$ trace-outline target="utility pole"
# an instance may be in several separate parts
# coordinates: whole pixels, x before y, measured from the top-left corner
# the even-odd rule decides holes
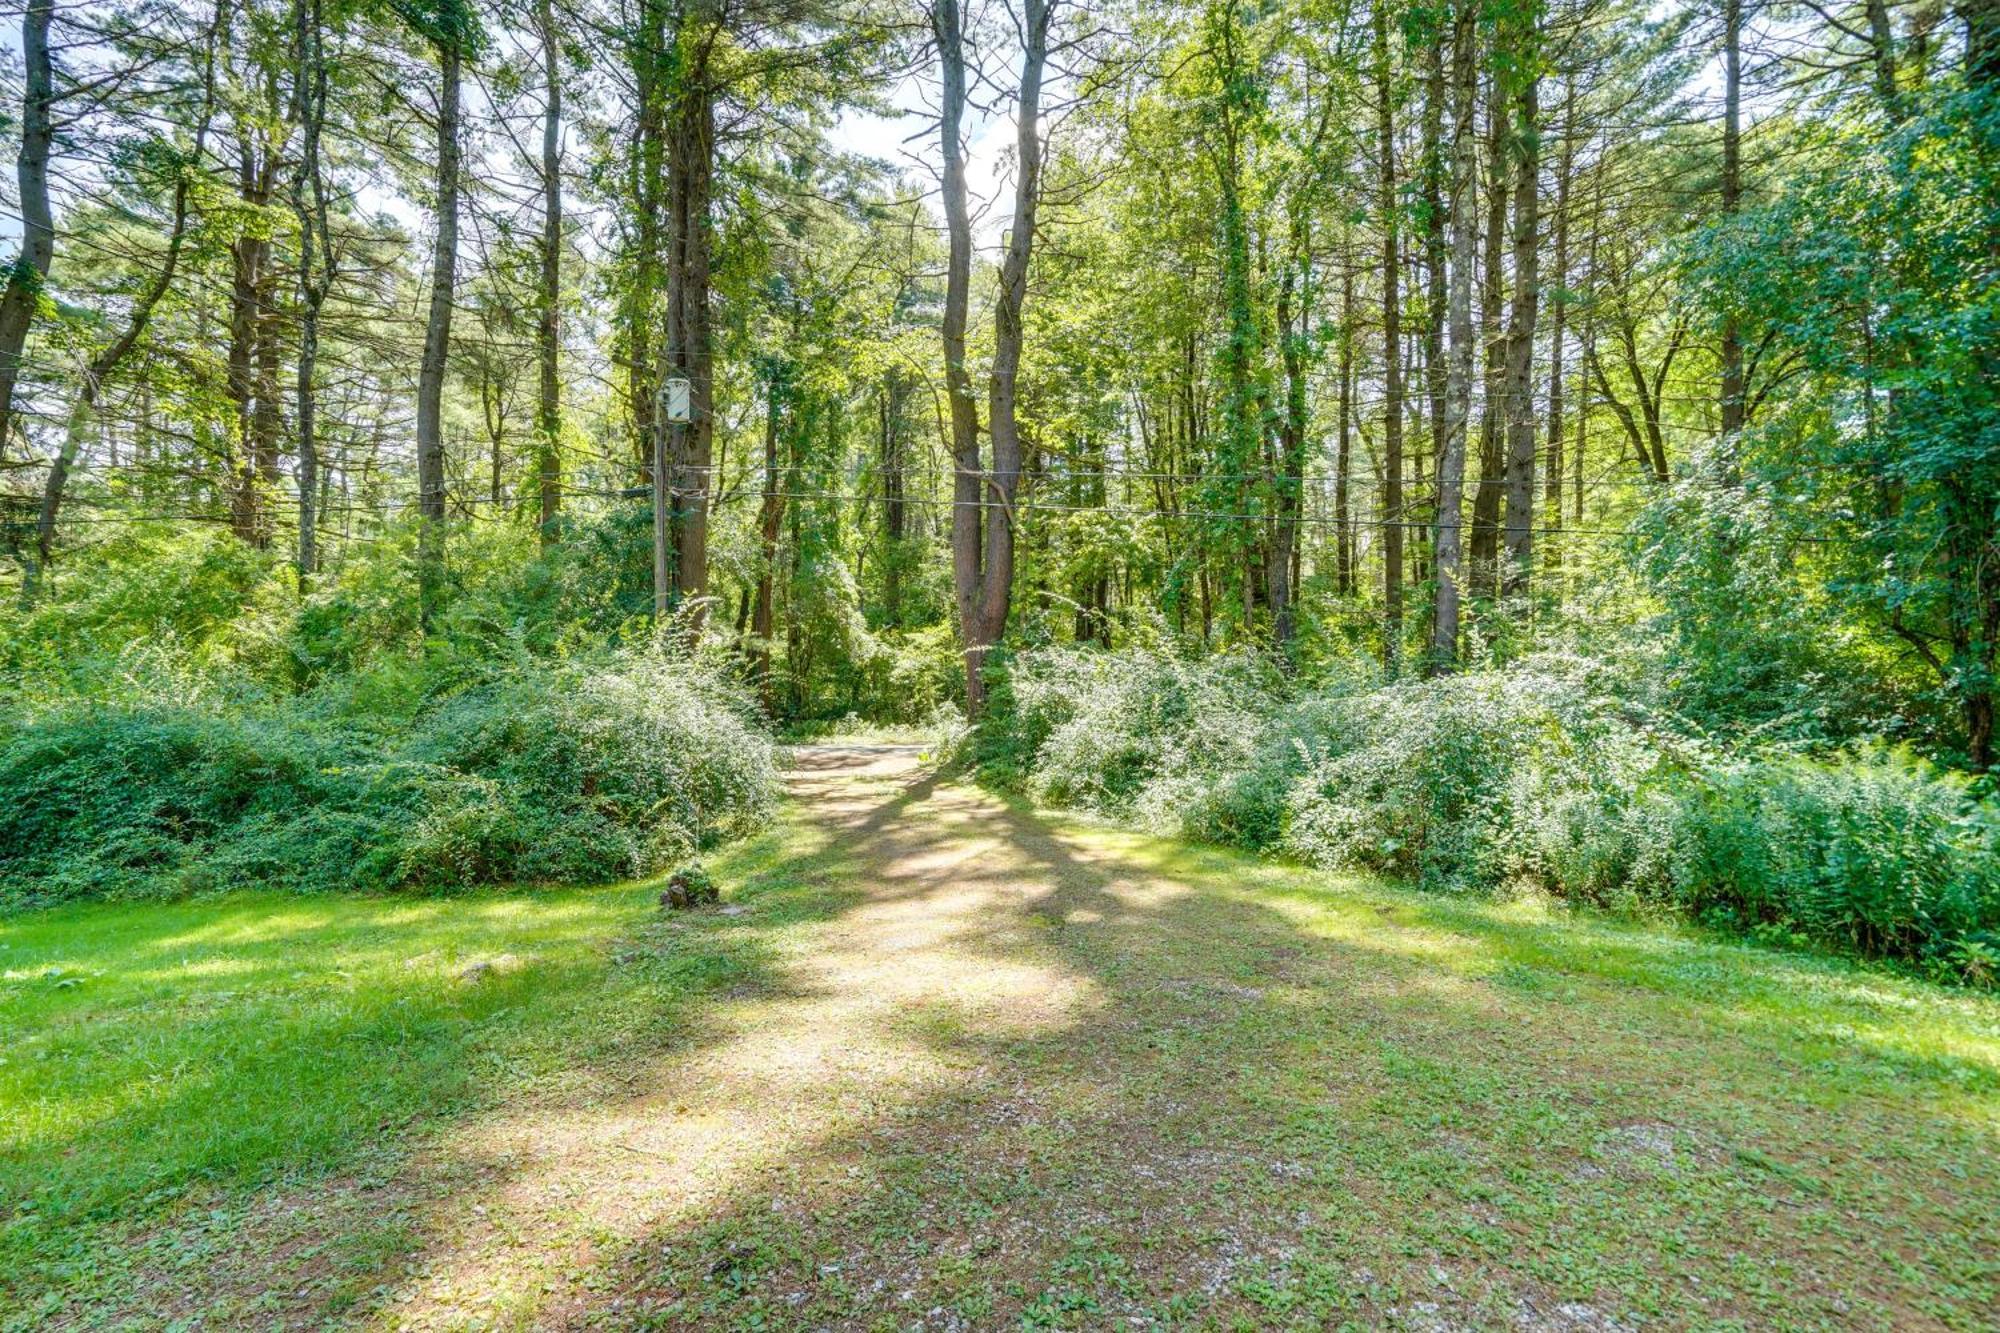
[[[655,417],[652,477],[653,500],[654,614],[656,626],[664,623],[668,613],[672,586],[669,561],[669,501],[678,502],[678,491],[670,487],[668,481],[668,459],[681,457],[683,431],[692,417],[690,381],[672,376],[661,384],[659,410]],[[672,431],[671,446],[667,438]]]

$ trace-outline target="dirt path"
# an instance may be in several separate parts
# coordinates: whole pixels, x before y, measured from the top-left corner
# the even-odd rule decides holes
[[[1332,895],[1295,872],[1036,812],[923,771],[912,748],[848,745],[797,750],[783,826],[717,863],[724,909],[647,924],[610,946],[618,967],[692,968],[726,954],[733,970],[696,1027],[632,1047],[622,1065],[526,1086],[515,1100],[455,1126],[387,1181],[341,1180],[260,1207],[204,1279],[264,1285],[275,1323],[333,1321],[400,1327],[1106,1328],[1143,1326],[1608,1329],[1713,1325],[1970,1326],[1992,1305],[1996,1128],[1991,1090],[1896,1062],[1892,1002],[1871,1038],[1834,1049],[1709,973],[1729,959],[1670,936],[1544,923],[1366,888]],[[307,1294],[325,1240],[387,1211],[405,1219],[377,1259],[383,1281],[350,1309],[329,1309]]]

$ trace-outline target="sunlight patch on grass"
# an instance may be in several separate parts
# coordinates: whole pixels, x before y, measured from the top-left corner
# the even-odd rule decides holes
[[[661,1326],[810,1326],[894,1312],[905,1288],[977,1325],[1126,1308],[1166,1322],[1382,1323],[1418,1294],[1481,1319],[1561,1297],[1671,1323],[1852,1307],[1878,1322],[1925,1311],[1959,1325],[1992,1283],[1976,1259],[1991,1229],[1962,1195],[1991,1178],[2000,1002],[1872,970],[1529,901],[1458,900],[1151,838],[1097,821],[1051,816],[978,790],[860,767],[852,781],[803,776],[793,816],[709,861],[729,912],[659,913],[648,886],[423,900],[266,897],[69,910],[0,922],[0,1030],[0,1308],[16,1293],[28,1327],[84,1305],[131,1313],[171,1288],[218,1324],[259,1322],[270,1299],[301,1321],[558,1322],[583,1309],[629,1323],[614,1293],[649,1292]]]

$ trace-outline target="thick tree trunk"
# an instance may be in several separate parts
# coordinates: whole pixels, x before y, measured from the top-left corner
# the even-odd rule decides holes
[[[22,51],[25,76],[17,180],[23,235],[20,251],[8,270],[4,294],[0,294],[0,458],[5,458],[11,443],[17,386],[26,342],[54,254],[54,228],[48,188],[48,167],[53,137],[53,71],[48,42],[55,0],[28,0],[23,16]]]
[[[956,0],[935,0],[931,13],[934,40],[939,53],[941,93],[940,134],[942,156],[941,193],[947,225],[947,273],[941,332],[953,456],[953,504],[950,537],[954,591],[967,684],[967,713],[975,714],[984,697],[979,664],[984,655],[978,643],[982,560],[984,468],[978,439],[979,426],[966,350],[971,261],[971,233],[962,122],[967,98],[967,78],[962,17]]]
[[[969,679],[981,675],[986,653],[1003,635],[1010,610],[1015,546],[1014,504],[1018,494],[1023,453],[1017,418],[1017,379],[1024,338],[1022,318],[1039,206],[1043,149],[1040,134],[1040,97],[1054,0],[1025,0],[1022,17],[1023,55],[1016,107],[1017,132],[1013,213],[1000,273],[995,312],[994,354],[988,392],[988,429],[992,444],[992,467],[988,482],[989,513],[985,527],[976,655],[968,655]],[[977,691],[983,703],[983,679]]]
[[[948,233],[947,283],[942,336],[951,409],[954,462],[953,570],[963,646],[968,712],[975,715],[984,704],[983,664],[1004,631],[1010,605],[1014,544],[1013,506],[1019,486],[1022,452],[1016,413],[1016,385],[1023,339],[1021,320],[1038,207],[1042,156],[1039,119],[1041,84],[1053,7],[1051,0],[1026,0],[1022,17],[1023,61],[1016,105],[1017,133],[1014,206],[995,307],[995,347],[988,394],[988,432],[992,441],[992,469],[986,471],[979,452],[977,414],[964,355],[971,259],[970,228],[962,135],[967,82],[962,22],[956,0],[937,0],[931,15],[939,55],[942,91],[940,131],[943,160],[942,186]]]
[[[455,286],[460,153],[459,138],[462,54],[456,38],[438,43],[440,78],[436,131],[435,222],[429,309],[419,373],[416,427],[420,528],[419,574],[420,612],[425,629],[432,627],[443,594],[443,552],[446,491],[446,464],[442,427],[442,398],[447,366]]]

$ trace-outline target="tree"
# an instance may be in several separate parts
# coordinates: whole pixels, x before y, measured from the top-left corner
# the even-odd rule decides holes
[[[1538,0],[1511,0],[1496,49],[1504,58],[1502,84],[1513,123],[1508,134],[1514,165],[1513,206],[1513,295],[1506,350],[1506,408],[1505,515],[1507,570],[1502,586],[1505,593],[1524,593],[1530,578],[1535,520],[1537,433],[1533,381],[1535,336],[1539,307],[1539,163],[1540,11]]]
[[[560,381],[562,260],[562,111],[560,53],[552,0],[539,0],[536,13],[542,52],[544,110],[540,168],[543,202],[539,273],[537,442],[538,458],[538,524],[544,546],[553,542],[562,489],[562,413]]]
[[[965,342],[970,276],[971,236],[963,141],[967,70],[965,30],[956,0],[939,0],[931,11],[942,92],[940,127],[944,205],[949,233],[948,270],[942,337],[953,422],[954,485],[952,531],[953,573],[964,650],[967,712],[976,714],[984,703],[984,660],[1004,631],[1011,603],[1015,532],[1014,504],[1019,490],[1022,460],[1017,381],[1024,335],[1022,320],[1040,196],[1043,152],[1040,121],[1042,83],[1057,0],[1025,0],[1019,19],[1023,55],[1013,102],[1017,129],[1012,218],[1005,245],[994,315],[994,350],[989,379],[987,431],[992,442],[990,470],[981,455]]]
[[[56,6],[53,0],[28,0],[23,12],[22,53],[25,76],[20,150],[17,156],[17,181],[23,229],[21,248],[9,268],[4,293],[0,293],[0,461],[5,458],[11,436],[23,350],[53,260],[55,232],[49,196],[48,172],[53,136],[54,77],[49,47],[50,28]]]
[[[1446,671],[1457,663],[1463,566],[1463,483],[1470,420],[1475,342],[1471,303],[1477,225],[1475,203],[1477,172],[1477,26],[1471,3],[1463,0],[1454,8],[1452,81],[1454,90],[1453,161],[1451,188],[1451,249],[1448,304],[1450,348],[1444,426],[1439,439],[1438,486],[1437,577],[1429,667],[1434,671]]]
[[[1384,661],[1392,673],[1400,660],[1403,594],[1403,396],[1399,294],[1401,258],[1399,240],[1400,203],[1395,159],[1394,104],[1388,15],[1385,0],[1376,0],[1374,12],[1375,90],[1377,105],[1378,206],[1382,229],[1382,318],[1384,351],[1383,452],[1384,493],[1379,508],[1383,551]]]
[[[460,107],[464,59],[477,51],[481,34],[476,16],[465,0],[426,0],[426,8],[412,4],[404,10],[406,18],[435,53],[439,77],[435,116],[434,232],[431,253],[429,302],[418,383],[416,422],[418,509],[422,522],[419,561],[422,617],[427,628],[434,623],[443,593],[443,527],[446,517],[446,459],[442,420],[444,384],[449,353],[458,261],[458,230],[461,177]]]

